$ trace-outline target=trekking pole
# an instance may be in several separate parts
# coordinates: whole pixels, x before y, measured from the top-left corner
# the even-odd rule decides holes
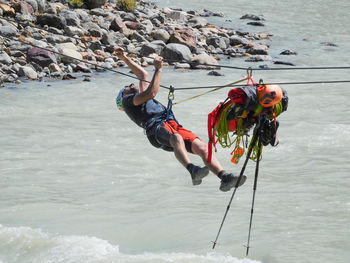
[[[259,164],[261,151],[262,145],[260,137],[260,130],[259,128],[257,138],[258,136],[258,156],[256,164],[255,174],[253,190],[253,194],[251,210],[250,221],[249,228],[248,239],[246,248],[247,248],[246,252],[246,256],[248,256],[250,245],[249,247],[250,241],[251,231],[253,215],[254,210],[255,198],[256,191],[257,187],[257,183],[259,168]]]
[[[228,212],[230,208],[231,203],[233,199],[239,184],[247,165],[249,159],[251,154],[254,147],[252,147],[256,144],[258,137],[258,130],[260,130],[260,120],[259,120],[255,127],[254,132],[253,138],[251,142],[251,146],[252,145],[248,150],[247,156],[245,160],[244,164],[242,168],[237,182],[235,186],[235,188],[230,199],[229,203],[227,207],[223,218],[218,232],[215,241],[213,242],[213,246],[212,249],[214,249],[217,243],[218,238],[220,234],[222,228]]]

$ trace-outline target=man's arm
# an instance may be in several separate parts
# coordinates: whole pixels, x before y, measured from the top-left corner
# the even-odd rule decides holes
[[[141,92],[145,91],[149,86],[150,79],[149,76],[148,72],[142,68],[143,67],[139,65],[135,62],[129,57],[128,57],[124,51],[124,49],[120,47],[114,47],[115,52],[119,59],[120,59],[125,62],[132,71],[140,80],[139,87]],[[146,81],[141,81],[141,80],[145,80]]]
[[[154,59],[155,74],[154,72],[154,74],[151,82],[149,86],[145,91],[141,92],[136,95],[135,96],[133,100],[134,105],[140,105],[155,97],[157,94],[159,90],[160,86],[160,82],[162,70],[162,63],[163,59],[162,57],[158,57]]]

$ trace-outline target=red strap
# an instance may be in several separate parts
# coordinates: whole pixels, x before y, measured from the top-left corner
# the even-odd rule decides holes
[[[256,85],[256,84],[253,80],[251,76],[249,76],[247,83],[248,86],[251,81],[252,85]]]
[[[215,128],[219,119],[220,119],[222,111],[232,104],[232,103],[230,100],[223,105],[222,101],[212,112],[208,114],[208,124],[207,122],[208,128],[208,140],[209,138],[208,145],[208,152],[207,163],[211,163],[213,147],[215,148],[215,151],[217,151],[216,147],[215,134]]]
[[[213,118],[212,113],[214,112],[212,112],[208,114],[208,135],[209,139],[208,144],[208,151],[207,162],[210,163],[211,163],[212,155],[212,151],[213,139],[212,124]]]
[[[215,129],[219,115],[219,111],[221,107],[222,103],[219,103],[219,104],[212,112],[208,114],[208,124],[207,122],[208,128],[208,137],[209,141],[208,142],[208,153],[207,162],[210,163],[211,163],[212,155],[212,151],[213,145],[215,148],[215,152],[217,149],[216,150],[215,133]]]

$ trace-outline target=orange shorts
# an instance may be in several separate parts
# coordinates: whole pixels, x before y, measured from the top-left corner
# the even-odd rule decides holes
[[[173,134],[177,133],[181,135],[185,143],[186,149],[188,152],[192,153],[192,142],[199,137],[194,134],[190,131],[184,128],[175,121],[170,119],[169,121],[160,123],[161,124],[157,125],[147,133],[147,136],[152,145],[158,148],[161,148],[168,151],[174,151],[170,143],[170,139]]]
[[[199,138],[199,137],[194,134],[190,131],[184,128],[175,121],[173,120],[171,120],[167,122],[164,122],[165,127],[164,128],[173,134],[178,133],[180,134],[185,141],[188,141],[193,142],[194,139]]]

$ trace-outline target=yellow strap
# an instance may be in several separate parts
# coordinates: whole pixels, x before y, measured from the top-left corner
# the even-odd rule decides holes
[[[180,101],[172,103],[172,105],[174,105],[190,100],[204,95],[221,89],[224,88],[237,84],[246,80],[248,80],[248,77],[245,78],[237,81],[236,81],[220,87],[212,89],[212,90],[205,92],[201,94],[196,95]]]

